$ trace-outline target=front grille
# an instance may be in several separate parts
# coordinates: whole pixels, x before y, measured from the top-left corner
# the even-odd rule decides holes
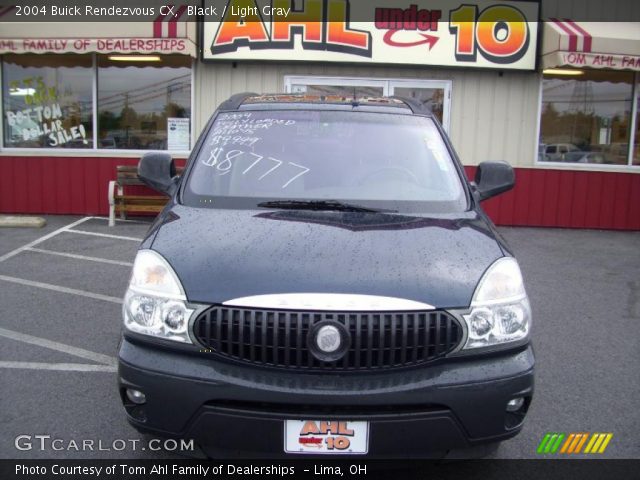
[[[462,340],[462,328],[454,317],[443,311],[411,312],[318,312],[260,309],[214,306],[199,315],[192,326],[197,341],[214,354],[228,359],[261,366],[312,371],[355,371],[397,368],[421,365],[439,358],[454,350]],[[311,352],[307,344],[307,336],[313,325],[324,321],[337,322],[343,325],[351,337],[349,348],[340,360],[328,362],[319,360]]]

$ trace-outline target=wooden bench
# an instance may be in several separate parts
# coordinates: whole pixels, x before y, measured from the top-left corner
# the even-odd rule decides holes
[[[137,170],[137,166],[133,166],[117,166],[117,171],[116,180],[109,181],[108,190],[109,216],[109,226],[115,226],[115,221],[116,213],[120,213],[121,219],[126,219],[127,213],[132,212],[159,213],[164,207],[168,200],[168,196],[153,195],[125,194],[125,186],[144,186],[144,184],[138,177]],[[176,167],[177,175],[181,175],[183,171],[183,167]]]

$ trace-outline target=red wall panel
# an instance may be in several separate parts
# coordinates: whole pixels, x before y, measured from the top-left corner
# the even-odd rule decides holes
[[[574,172],[568,172],[564,179],[564,184],[560,186],[557,201],[557,213],[556,220],[559,225],[570,225],[572,219],[573,207],[573,197],[575,189],[575,177]]]
[[[626,173],[516,168],[516,187],[511,191],[483,203],[483,207],[496,224],[503,225],[640,230],[640,174]],[[109,181],[115,179],[117,165],[136,165],[138,158],[88,157],[0,156],[0,213],[26,213],[104,215],[108,214],[107,188]],[[152,192],[144,187],[130,187],[132,193]],[[469,178],[473,178],[475,167],[464,167]],[[178,159],[176,164],[183,165],[185,159]]]
[[[587,228],[625,230],[640,230],[640,174],[630,173],[516,168],[516,185],[513,190],[495,198],[483,202],[483,207],[489,216],[499,225],[554,227]],[[469,178],[473,178],[476,168],[468,165],[465,169]]]
[[[588,207],[589,177],[585,175],[576,174],[574,177],[575,192],[570,201],[572,214],[568,225],[572,227],[583,228],[586,224],[586,215]]]
[[[640,186],[639,182],[640,180],[639,175],[635,175],[632,180],[632,183],[629,189],[628,213],[625,223],[625,229],[640,230]]]

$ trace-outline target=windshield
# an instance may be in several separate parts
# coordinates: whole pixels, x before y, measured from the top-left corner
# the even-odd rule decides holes
[[[290,208],[304,208],[313,203],[315,207],[330,209],[339,203],[346,203],[355,208],[375,208],[401,212],[457,212],[466,209],[466,199],[458,174],[437,127],[430,118],[397,114],[328,110],[274,110],[268,111],[243,111],[218,115],[196,159],[184,191],[184,200],[187,205],[220,208],[275,208],[284,205]]]

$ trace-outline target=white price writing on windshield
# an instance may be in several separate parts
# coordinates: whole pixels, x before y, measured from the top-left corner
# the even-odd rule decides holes
[[[266,157],[252,152],[246,152],[239,150],[231,150],[224,154],[224,149],[219,147],[212,150],[207,158],[202,161],[204,165],[215,168],[220,176],[228,174],[231,170],[234,164],[234,160],[246,154],[251,156],[256,159],[242,172],[243,176],[247,174],[263,160],[265,159],[275,164],[269,168],[257,178],[258,181],[262,180],[278,170],[284,165],[294,167],[296,174],[287,180],[281,187],[283,189],[287,188],[290,184],[310,171],[307,167],[291,162],[286,162],[270,156]]]

